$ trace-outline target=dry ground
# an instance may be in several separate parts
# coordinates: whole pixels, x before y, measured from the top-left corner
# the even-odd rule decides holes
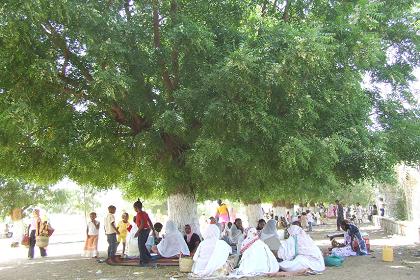
[[[161,268],[117,267],[97,262],[92,259],[84,259],[75,254],[82,246],[82,242],[51,244],[49,250],[50,256],[46,258],[36,258],[32,260],[25,259],[26,252],[24,248],[11,249],[6,246],[4,240],[0,242],[0,279],[21,280],[28,279],[32,280],[37,279],[96,279],[100,280],[129,279],[170,279],[172,275],[176,273],[177,269],[169,267]],[[322,275],[308,276],[312,279],[334,280],[338,279],[343,280],[365,279],[398,280],[408,279],[420,280],[420,258],[412,256],[420,247],[413,244],[401,237],[395,236],[387,236],[381,231],[367,225],[362,229],[370,233],[371,247],[374,251],[371,256],[347,258],[342,267],[336,268],[328,268]],[[315,227],[315,232],[311,233],[312,237],[323,250],[329,245],[324,235],[334,229],[332,225]],[[382,246],[386,244],[394,246],[394,262],[386,263],[382,261]],[[182,279],[187,279],[186,275],[180,274]],[[306,277],[302,276],[297,279]]]

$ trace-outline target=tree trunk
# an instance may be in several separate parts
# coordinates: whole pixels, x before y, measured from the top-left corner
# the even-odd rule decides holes
[[[180,231],[183,232],[184,230],[184,226],[187,224],[191,225],[193,232],[197,233],[197,234],[201,235],[200,228],[197,211],[197,204],[195,199],[193,195],[189,194],[177,193],[178,194],[173,194],[169,196],[167,200],[168,206],[168,212],[169,220],[174,221]]]
[[[286,202],[283,200],[277,200],[279,201],[274,201],[272,205],[274,214],[274,216],[278,216],[279,218],[286,215]]]
[[[19,245],[22,239],[24,232],[24,226],[22,218],[22,208],[14,208],[11,212],[11,219],[13,222],[13,230],[12,247],[19,246]]]
[[[262,208],[261,203],[253,203],[251,204],[245,204],[246,216],[247,216],[248,224],[249,227],[256,227],[258,223],[258,220],[263,218],[263,212]]]

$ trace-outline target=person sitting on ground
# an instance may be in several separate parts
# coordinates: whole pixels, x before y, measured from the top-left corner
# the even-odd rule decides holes
[[[343,220],[341,223],[341,227],[347,234],[350,238],[350,244],[349,242],[350,248],[354,249],[353,248],[352,245],[354,240],[357,240],[358,244],[358,247],[356,253],[358,255],[367,255],[368,253],[365,241],[362,237],[358,227],[347,220]]]
[[[239,263],[239,267],[232,272],[231,276],[237,277],[252,276],[260,275],[268,273],[278,272],[279,268],[279,264],[276,258],[269,248],[264,242],[260,240],[256,228],[248,228],[245,232],[245,238],[242,242],[240,252],[242,256]]]
[[[278,252],[278,257],[283,260],[279,265],[281,270],[286,272],[305,273],[309,271],[322,272],[325,268],[324,259],[321,250],[316,245],[309,235],[300,227],[296,225],[291,225],[288,229],[290,237],[286,241],[282,242]],[[273,274],[273,276],[285,276],[278,272],[277,274]]]
[[[269,220],[261,232],[260,239],[265,243],[266,243],[270,250],[276,254],[280,246],[281,245],[280,240],[281,239],[277,231],[277,230],[276,226],[277,222],[276,220]]]
[[[213,224],[217,225],[217,222],[215,217],[211,216],[209,219],[209,224]]]
[[[222,233],[222,237],[225,238],[231,238],[231,229],[233,224],[231,223],[233,222],[228,222],[227,225]]]
[[[133,219],[133,223],[129,229],[129,232],[127,236],[127,257],[130,258],[135,258],[139,257],[140,253],[138,243],[138,237],[135,237],[136,233],[137,233],[138,229],[136,222],[136,216],[134,216]],[[147,243],[146,242],[146,247],[150,252],[151,246],[149,246],[149,248]]]
[[[164,236],[158,245],[152,247],[152,251],[165,258],[170,258],[178,256],[180,254],[187,256],[189,256],[190,252],[186,242],[185,241],[181,232],[177,228],[173,221],[167,221],[165,229],[165,234]]]
[[[228,243],[231,245],[236,245],[243,240],[243,235],[244,229],[242,225],[242,220],[239,218],[237,218],[232,226],[231,231],[231,238]]]
[[[258,219],[258,223],[256,229],[258,234],[261,235],[261,232],[266,224],[266,221],[264,219],[260,219],[259,221]]]
[[[191,228],[191,226],[187,224],[186,226],[185,224],[184,230],[185,232],[184,239],[186,242],[188,247],[191,254],[192,255],[193,255],[197,248],[201,240],[198,234],[194,233]]]
[[[232,248],[224,241],[219,239],[220,235],[220,230],[215,224],[210,224],[207,228],[203,236],[204,240],[198,246],[193,258],[194,264],[193,262],[192,272],[194,276],[203,277],[215,277],[224,276],[222,269],[225,265],[228,259],[230,253],[232,253]]]
[[[159,242],[163,239],[160,237],[160,233],[163,227],[162,223],[156,222],[153,226],[155,230],[155,231],[150,233],[146,242],[146,247],[149,252],[150,252],[152,247],[155,245],[159,244]]]
[[[357,254],[352,248],[351,237],[345,231],[344,236],[344,243],[340,243],[335,239],[334,238],[331,242],[332,244],[331,255],[343,257],[354,256],[358,255]]]
[[[288,224],[288,223],[285,217],[283,215],[282,217],[281,215],[280,220],[278,224],[278,228],[280,229],[284,229],[287,228]]]
[[[163,226],[160,222],[156,222],[154,225],[155,232],[154,241],[154,245],[156,245],[162,240],[162,236],[161,238],[160,234],[162,230]]]

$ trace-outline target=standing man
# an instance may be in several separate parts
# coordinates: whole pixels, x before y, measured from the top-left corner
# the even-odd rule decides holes
[[[223,202],[219,199],[218,198],[217,202],[219,206],[217,209],[215,217],[216,217],[216,220],[221,227],[221,232],[223,232],[225,228],[225,225],[230,221],[230,217],[228,208],[226,204],[222,203]]]
[[[336,207],[337,223],[337,231],[340,231],[341,227],[341,222],[344,221],[344,210],[342,204],[338,201],[340,200],[336,200],[335,203],[336,203]]]

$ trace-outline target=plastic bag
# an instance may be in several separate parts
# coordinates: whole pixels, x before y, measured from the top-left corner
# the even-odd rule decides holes
[[[337,267],[341,266],[344,261],[344,258],[342,257],[332,255],[324,258],[325,264],[326,266],[333,267],[331,266]]]

